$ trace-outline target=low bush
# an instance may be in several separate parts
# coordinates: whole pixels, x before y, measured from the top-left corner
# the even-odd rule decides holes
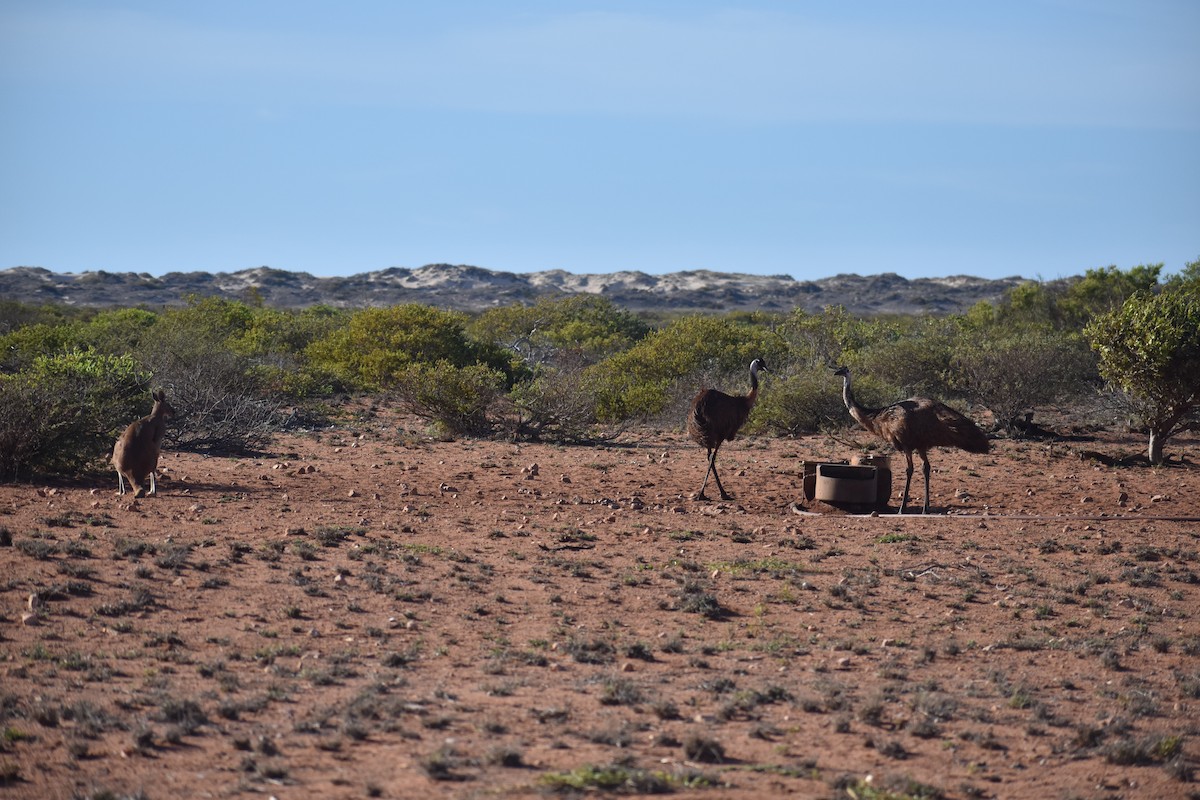
[[[824,367],[805,370],[782,379],[772,378],[762,392],[754,413],[753,424],[776,434],[795,435],[842,428],[853,421],[843,403],[840,393],[841,380]],[[871,393],[871,379],[864,379]],[[856,391],[859,384],[856,380]]]
[[[482,364],[458,367],[442,361],[434,364],[413,363],[397,371],[392,381],[393,391],[406,411],[433,424],[440,433],[448,435],[477,435],[491,433],[494,420],[490,413],[503,393],[506,381],[504,373]]]
[[[89,351],[73,351],[66,353],[37,357],[28,368],[11,375],[0,375],[0,407],[5,411],[0,417],[0,478],[14,479],[49,473],[71,474],[99,466],[110,453],[116,438],[126,425],[150,411],[148,377],[129,356],[108,356]]]

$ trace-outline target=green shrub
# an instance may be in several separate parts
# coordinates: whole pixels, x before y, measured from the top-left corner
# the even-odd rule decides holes
[[[5,411],[0,417],[0,477],[11,479],[37,474],[71,474],[98,465],[111,451],[117,436],[131,422],[149,412],[148,376],[140,371],[132,357],[103,355],[90,351],[73,351],[66,353],[37,357],[28,368],[13,375],[0,376],[0,407]]]
[[[826,307],[821,313],[813,314],[798,308],[779,326],[779,332],[786,344],[790,363],[797,369],[818,368],[831,369],[844,364],[849,356],[863,348],[869,341],[878,336],[879,328],[877,324],[853,317],[842,306]]]
[[[580,442],[599,438],[594,398],[582,369],[558,369],[546,367],[538,371],[536,377],[516,384],[507,396],[513,410],[512,431],[514,437],[539,441]]]
[[[1049,330],[1027,329],[1008,334],[1003,338],[991,338],[986,332],[975,336],[959,348],[952,360],[952,382],[970,401],[981,404],[993,412],[997,425],[1011,431],[1019,417],[1036,406],[1055,403],[1065,398],[1081,393],[1095,374],[1094,360],[1077,337]]]
[[[649,326],[633,314],[617,308],[609,299],[593,295],[578,295],[561,299],[542,299],[531,306],[512,306],[488,310],[470,325],[471,334],[479,341],[488,342],[512,351],[528,365],[564,367],[564,362],[580,365],[592,364],[611,354],[625,350],[648,333]]]
[[[297,311],[255,307],[247,325],[230,337],[229,346],[234,352],[253,360],[255,372],[265,392],[297,401],[330,395],[337,391],[346,391],[349,387],[339,375],[325,367],[311,364],[305,354],[308,347],[347,324],[350,314],[327,306],[316,306]]]
[[[691,316],[679,319],[662,329],[651,333],[630,349],[609,358],[589,369],[587,376],[595,392],[598,418],[604,421],[619,421],[660,416],[666,414],[682,416],[688,402],[702,388],[717,386],[730,393],[745,392],[749,389],[745,370],[755,357],[764,357],[769,366],[783,361],[786,348],[784,340],[766,328],[735,323],[723,318]]]
[[[4,335],[30,325],[41,324],[56,326],[89,314],[87,309],[76,306],[57,305],[53,304],[33,305],[14,300],[0,299],[0,335]]]
[[[158,318],[158,314],[142,309],[131,308],[105,311],[98,314],[81,327],[79,335],[87,344],[100,352],[118,355],[138,352],[153,330]]]
[[[1128,394],[1136,411],[1149,429],[1148,457],[1153,464],[1163,461],[1163,444],[1171,436],[1184,430],[1200,428],[1200,284],[1184,284],[1157,294],[1144,293],[1132,296],[1118,309],[1096,317],[1085,331],[1100,360],[1100,370],[1104,378]]]
[[[755,410],[756,423],[772,433],[788,435],[797,435],[825,430],[840,429],[853,422],[846,409],[840,394],[841,379],[825,368],[809,368],[781,379],[772,379],[770,390],[763,392]],[[861,386],[866,385],[866,394],[873,394],[874,383],[869,376],[855,382],[856,392],[863,394]]]
[[[22,327],[0,337],[0,371],[14,373],[29,368],[38,357],[65,352],[75,349],[87,349],[78,327],[72,323],[58,324],[38,323]]]
[[[395,372],[392,381],[393,389],[405,410],[434,424],[442,434],[455,435],[489,433],[493,427],[489,412],[503,393],[507,377],[501,372],[482,364],[457,367],[443,360],[435,364],[411,363]]]
[[[508,355],[498,347],[480,344],[466,336],[466,315],[416,304],[363,310],[352,315],[345,326],[336,329],[307,347],[306,352],[313,366],[338,376],[350,385],[367,389],[389,388],[410,365],[446,363],[454,367],[464,367],[478,363],[507,374],[512,372]]]
[[[256,359],[236,351],[230,342],[245,331],[252,314],[242,304],[211,299],[192,302],[188,307],[163,312],[136,356],[145,369],[153,374],[155,383],[164,387],[178,415],[167,428],[167,441],[172,446],[186,449],[231,452],[251,450],[264,444],[279,421],[280,400],[265,384]]]
[[[878,382],[880,390],[886,390],[893,400],[920,395],[944,398],[952,391],[946,380],[955,353],[960,344],[963,329],[955,318],[926,317],[903,318],[876,322],[869,338],[859,344],[855,352],[846,354],[843,364],[851,367],[856,378],[869,378]]]

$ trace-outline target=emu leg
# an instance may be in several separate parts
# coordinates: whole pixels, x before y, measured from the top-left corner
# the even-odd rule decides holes
[[[156,496],[156,480],[155,471],[151,470],[149,477],[150,483],[150,487],[149,496]]]
[[[721,496],[722,500],[729,500],[734,499],[724,489],[720,481],[718,472],[715,463],[717,452],[719,449],[719,444],[718,447],[714,450],[712,458],[712,472]]]
[[[906,469],[906,478],[899,514],[903,514],[908,500],[911,480],[914,469],[911,452],[905,452],[907,464]]]
[[[930,494],[929,483],[931,468],[930,464],[926,455],[922,452],[921,456],[923,461],[923,469],[925,488],[924,504],[922,513],[926,515],[929,511],[929,498]]]
[[[126,492],[124,478],[123,474],[118,470],[119,489],[118,494],[123,496]]]
[[[706,484],[710,474],[713,474],[715,465],[714,466],[715,451],[710,449],[708,452],[708,468],[700,490],[697,494],[695,499],[702,500],[706,500],[708,499],[705,493]]]

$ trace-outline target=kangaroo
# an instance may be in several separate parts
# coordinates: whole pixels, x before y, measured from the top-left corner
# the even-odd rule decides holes
[[[144,480],[149,474],[150,486],[149,495],[156,495],[156,470],[167,419],[175,415],[175,409],[167,403],[164,390],[152,391],[154,403],[151,414],[130,424],[118,439],[113,449],[112,464],[117,469],[119,484],[119,494],[124,495],[126,491],[125,482],[128,481],[136,499],[144,494]]]

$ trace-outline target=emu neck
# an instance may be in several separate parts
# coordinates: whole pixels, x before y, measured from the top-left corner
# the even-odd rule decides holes
[[[755,403],[757,399],[759,391],[759,383],[757,366],[750,370],[751,388],[746,397],[747,406],[752,407]]]
[[[870,427],[865,414],[866,409],[858,404],[853,395],[851,388],[851,381],[849,375],[844,375],[843,398],[845,404],[849,412],[854,419],[869,429]]]

